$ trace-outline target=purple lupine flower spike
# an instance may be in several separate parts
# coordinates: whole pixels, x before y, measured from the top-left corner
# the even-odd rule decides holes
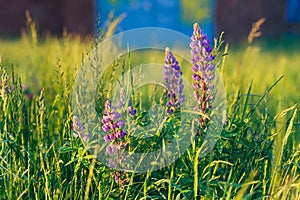
[[[125,132],[121,129],[124,127],[125,123],[122,119],[120,119],[121,116],[119,112],[117,112],[116,107],[112,106],[110,100],[107,100],[105,103],[104,114],[101,121],[103,123],[102,127],[103,131],[107,133],[104,138],[105,141],[109,143],[110,142],[115,141],[115,140],[117,137],[117,133],[121,131],[122,133]],[[123,138],[125,134],[121,134],[122,136]]]
[[[133,108],[130,104],[130,100],[128,100],[128,98],[125,93],[125,89],[123,88],[121,88],[120,95],[120,100],[118,104],[119,108],[121,109],[122,113],[125,112],[125,103],[126,101],[124,100],[127,100],[127,110],[130,116],[133,117],[136,113],[136,109]]]
[[[129,106],[128,109],[129,114],[132,116],[134,116],[136,113],[138,111],[131,106]]]
[[[120,100],[117,107],[113,106],[110,100],[105,101],[104,109],[102,118],[101,123],[102,121],[102,129],[106,134],[104,137],[105,143],[109,143],[106,149],[107,154],[110,156],[109,165],[110,168],[114,168],[118,169],[124,165],[126,160],[126,156],[123,151],[127,147],[127,143],[124,140],[125,135],[127,134],[125,121],[123,120],[125,116],[123,115],[127,114],[132,117],[137,113],[136,109],[130,105],[130,101],[126,95],[125,89],[123,87],[120,92]],[[112,177],[114,178],[117,183],[121,185],[127,183],[128,181],[124,172],[120,172],[116,171],[118,172],[111,173]]]
[[[201,127],[204,131],[209,120],[207,117],[212,106],[212,102],[214,98],[212,91],[214,87],[213,81],[215,76],[215,66],[214,61],[215,57],[212,51],[213,49],[207,36],[202,31],[198,23],[194,23],[194,31],[192,36],[190,45],[191,49],[192,59],[191,57],[192,69],[193,73],[192,77],[194,81],[193,85],[194,91],[194,97],[197,104],[197,110],[202,114],[199,119],[199,123]]]
[[[122,149],[126,149],[127,145],[123,140],[123,139],[127,133],[125,129],[125,123],[122,119],[122,115],[125,111],[125,102],[126,97],[123,88],[120,94],[120,101],[117,108],[112,105],[110,100],[106,100],[104,108],[104,114],[101,121],[103,125],[102,126],[103,131],[107,133],[104,137],[105,142],[110,143],[106,148],[106,153],[110,156],[109,163],[109,168],[120,168],[124,162],[125,158],[124,154],[122,154]],[[117,183],[122,184],[126,183],[126,178],[124,172],[115,172],[111,173],[113,177]],[[122,112],[118,112],[119,109]]]
[[[183,89],[184,87],[182,77],[182,73],[179,66],[178,62],[174,56],[169,49],[170,48],[166,48],[165,53],[165,59],[163,69],[163,81],[165,86],[167,90],[167,98],[168,100],[166,104],[167,108],[167,113],[170,114],[172,113],[179,108],[180,104],[184,101]]]
[[[124,108],[125,102],[125,91],[123,87],[120,92],[120,100],[118,104],[118,105],[122,110]]]
[[[90,133],[87,133],[87,134],[83,136],[83,139],[86,143],[90,137]]]
[[[90,133],[84,134],[84,130],[86,129],[83,123],[79,120],[77,116],[73,116],[71,128],[73,131],[73,136],[76,138],[80,137],[84,142],[88,142],[87,141],[90,137]]]
[[[74,116],[72,122],[73,120],[72,127],[73,131],[77,132],[78,133],[82,134],[82,133],[85,129],[85,127],[83,123],[81,122],[80,121],[77,116]]]

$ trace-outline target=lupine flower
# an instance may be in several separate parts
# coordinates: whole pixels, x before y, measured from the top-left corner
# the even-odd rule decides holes
[[[137,112],[136,109],[135,110],[132,106],[128,106],[128,109],[129,115],[134,116],[136,113]]]
[[[107,154],[111,157],[109,160],[109,167],[112,168],[120,168],[123,160],[125,159],[121,152],[123,150],[122,149],[126,148],[126,144],[122,141],[127,132],[123,129],[125,125],[125,121],[121,119],[121,115],[117,110],[117,108],[112,105],[110,100],[105,101],[104,114],[101,121],[103,125],[102,126],[103,131],[107,133],[104,137],[105,142],[109,143],[109,144],[106,148],[106,150]],[[123,185],[122,179],[123,175],[122,173],[115,173],[117,172],[113,173],[112,174],[112,175],[116,182],[120,184],[122,183]],[[120,101],[118,105],[120,110],[124,112],[124,103],[125,97],[124,92],[121,92],[120,97]]]
[[[106,149],[107,154],[111,157],[109,160],[109,168],[119,168],[126,162],[126,157],[122,151],[127,147],[127,143],[123,141],[125,136],[127,133],[125,129],[125,121],[122,119],[125,113],[132,117],[138,112],[130,104],[130,102],[127,97],[123,88],[122,88],[120,92],[120,100],[118,103],[118,107],[114,107],[109,99],[106,101],[104,107],[104,114],[101,121],[102,123],[102,130],[107,133],[104,137],[105,142],[109,143]],[[124,172],[117,171],[112,173],[111,174],[115,181],[120,185],[122,185],[128,181]],[[127,109],[124,108],[127,106]]]
[[[105,142],[110,143],[110,142],[115,140],[115,138],[114,134],[106,134],[104,138]]]
[[[90,133],[88,133],[84,135],[83,138],[84,142],[87,142],[90,137]]]
[[[82,133],[85,129],[85,127],[83,123],[79,121],[78,117],[76,116],[73,117],[72,129],[76,132],[80,134],[82,134]]]
[[[124,114],[125,110],[125,101],[127,101],[127,106],[128,104],[127,110],[130,116],[134,116],[136,113],[136,109],[133,108],[130,104],[130,100],[126,97],[124,88],[121,88],[120,95],[120,100],[118,104],[119,108],[121,109]]]
[[[71,127],[74,132],[73,131],[73,135],[76,139],[78,137],[82,138],[85,143],[90,137],[90,133],[84,134],[84,130],[86,129],[83,123],[81,122],[80,121],[77,116],[73,116],[73,118]]]
[[[117,183],[121,186],[123,186],[123,185],[128,183],[129,181],[129,179],[124,172],[120,171],[115,171],[117,172],[112,172],[111,175],[114,179],[116,183]],[[113,164],[113,161],[112,162]]]
[[[165,53],[165,59],[163,69],[163,73],[164,77],[163,78],[164,84],[167,89],[167,94],[166,92],[167,98],[167,104],[166,102],[167,109],[167,113],[169,114],[173,113],[176,109],[178,109],[180,105],[184,100],[183,90],[184,86],[182,78],[182,73],[179,66],[178,62],[174,56],[169,49],[170,48],[166,48]]]
[[[123,126],[124,128],[125,122],[119,117],[121,116],[119,112],[117,112],[116,107],[112,106],[110,100],[108,100],[105,102],[104,115],[101,121],[103,122],[102,128],[104,132],[108,133],[104,138],[105,141],[108,142],[115,141],[115,140],[117,137],[117,133],[122,132],[122,133],[126,131],[122,130]],[[126,134],[122,134],[123,137]]]
[[[119,130],[118,132],[117,130],[116,137],[117,138],[122,138],[126,135],[126,131],[124,130]]]
[[[102,123],[102,130],[107,133],[104,137],[105,142],[109,143],[106,149],[107,154],[111,157],[109,160],[109,168],[119,168],[126,163],[126,155],[122,151],[127,147],[127,143],[123,141],[125,136],[127,133],[125,129],[125,121],[122,119],[125,113],[132,117],[136,114],[136,109],[131,106],[130,102],[126,96],[124,88],[122,88],[120,92],[120,100],[118,103],[118,107],[114,107],[109,99],[106,101],[104,107],[104,114],[101,121]],[[128,182],[128,178],[127,178],[125,173],[120,171],[116,171],[111,173],[111,174],[114,179],[120,186]],[[127,105],[127,109],[125,108]]]
[[[112,145],[107,146],[106,151],[107,149],[107,153],[110,155],[118,153],[117,152],[117,148],[114,144],[110,144]]]
[[[125,92],[124,88],[121,88],[120,95],[120,100],[118,104],[118,105],[120,108],[124,108],[125,100]]]
[[[116,168],[116,164],[114,159],[110,158],[109,161],[109,166],[112,168]]]
[[[215,74],[215,70],[214,59],[215,57],[212,52],[213,49],[207,36],[202,31],[196,22],[194,25],[194,31],[192,36],[190,45],[191,49],[192,59],[191,57],[192,69],[193,73],[192,77],[194,81],[193,85],[194,91],[194,97],[197,104],[197,110],[202,114],[199,119],[199,123],[201,128],[205,129],[207,124],[209,120],[207,117],[212,106],[212,102],[214,98],[213,93],[214,85],[213,81]]]
[[[120,117],[121,116],[116,107],[112,106],[111,102],[112,101],[108,100],[105,102],[104,113],[104,114],[101,121],[102,121],[103,125],[102,126],[103,131],[107,133],[104,137],[105,142],[109,143],[109,146],[107,146],[106,151],[109,155],[116,154],[118,158],[120,157],[119,146],[123,137],[126,135],[126,131],[122,129],[124,127],[125,123]],[[110,161],[111,168],[115,168],[114,166],[120,167],[117,159],[115,161],[112,166]]]

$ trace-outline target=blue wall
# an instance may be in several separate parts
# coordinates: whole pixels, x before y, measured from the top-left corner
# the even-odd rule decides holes
[[[294,23],[296,22],[300,22],[300,0],[288,0],[287,11],[287,21],[290,22]]]
[[[199,15],[195,17],[191,16],[187,19],[183,17],[182,4],[183,0],[115,0],[96,0],[98,12],[101,16],[100,25],[103,25],[104,21],[106,20],[108,15],[111,10],[115,11],[115,16],[119,16],[123,13],[126,13],[126,17],[121,23],[117,31],[126,30],[142,27],[159,27],[172,29],[180,32],[190,36],[193,31],[193,23],[198,22],[203,30],[208,34],[210,38],[213,38],[215,29],[214,24],[214,0],[199,0],[199,2],[204,1],[207,6],[208,15],[205,16],[205,20],[202,16],[200,19]],[[197,14],[201,14],[200,10]],[[198,4],[199,6],[201,8],[201,4]],[[189,14],[186,11],[185,14]]]

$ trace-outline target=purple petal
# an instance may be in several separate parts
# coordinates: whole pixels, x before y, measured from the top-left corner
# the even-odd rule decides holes
[[[125,130],[121,130],[117,132],[116,135],[117,138],[122,138],[126,135],[126,131]]]
[[[103,119],[100,121],[104,124],[107,124],[110,120],[111,119],[107,116],[103,116]]]
[[[216,75],[212,74],[207,77],[209,81],[210,80],[213,80],[215,76]]]
[[[112,112],[110,116],[112,120],[115,120],[119,118],[120,117],[120,113],[119,113],[115,111],[113,113]]]
[[[109,155],[115,154],[117,150],[116,146],[112,144],[112,145],[106,147],[106,150]]]
[[[104,124],[102,127],[102,130],[105,132],[110,132],[110,126],[108,124]]]
[[[215,56],[214,57],[211,53],[206,59],[207,61],[211,61],[214,60]]]
[[[209,64],[207,69],[210,71],[213,71],[215,69],[215,65],[212,63],[210,64]]]
[[[87,133],[83,138],[84,141],[86,142],[90,137],[90,133]]]
[[[112,168],[116,168],[116,164],[114,160],[111,158],[109,160],[109,167]]]
[[[180,67],[177,65],[176,66],[175,64],[174,69],[178,71],[180,70]]]
[[[195,90],[199,89],[200,87],[201,86],[197,83],[193,83],[192,85]]]
[[[171,107],[173,103],[172,104],[172,100],[169,100],[166,104],[167,107]]]
[[[119,179],[119,178],[116,174],[114,177],[115,182],[118,183]]]
[[[199,75],[197,74],[193,74],[192,77],[195,81],[200,81],[201,79]]]
[[[184,102],[184,96],[183,95],[179,98],[178,102],[180,103]]]
[[[123,120],[119,120],[116,124],[118,128],[120,128],[124,127],[125,123]]]
[[[132,116],[134,116],[136,113],[138,111],[131,106],[129,106],[128,109],[129,114]]]
[[[192,67],[192,71],[195,73],[196,73],[200,70],[199,69],[197,65],[193,65]]]
[[[172,109],[168,109],[167,112],[169,114],[173,113],[175,111]]]
[[[214,49],[210,46],[208,46],[207,45],[206,50],[208,53],[212,52],[212,49]]]
[[[109,143],[115,139],[115,136],[112,134],[107,134],[106,136],[105,134],[104,140],[108,143]]]
[[[121,109],[124,105],[124,104],[121,100],[118,104],[118,105]]]

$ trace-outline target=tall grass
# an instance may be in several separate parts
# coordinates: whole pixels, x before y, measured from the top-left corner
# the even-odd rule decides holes
[[[227,124],[221,134],[213,151],[203,158],[199,159],[199,143],[196,139],[184,154],[172,164],[162,169],[144,174],[131,173],[129,184],[122,188],[117,185],[110,175],[110,169],[98,162],[95,155],[90,154],[86,146],[79,140],[73,137],[71,130],[72,117],[71,102],[71,92],[75,74],[81,63],[95,43],[94,39],[66,35],[62,38],[47,37],[40,40],[33,31],[24,33],[21,39],[13,40],[0,40],[1,65],[0,72],[0,109],[0,199],[7,199],[204,199],[300,199],[300,158],[299,131],[299,90],[300,81],[298,77],[300,60],[298,47],[277,51],[253,44],[236,48],[229,48],[226,62],[222,63],[222,73],[227,93],[228,105],[228,115]],[[115,67],[129,64],[129,59]],[[24,91],[24,84],[28,86]]]

